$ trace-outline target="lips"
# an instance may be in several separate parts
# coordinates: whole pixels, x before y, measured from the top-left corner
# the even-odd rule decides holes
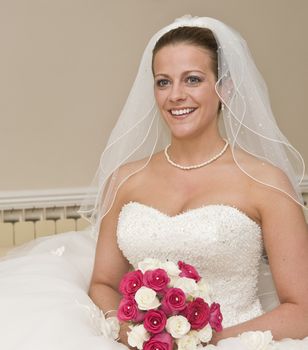
[[[182,119],[186,117],[190,114],[194,112],[197,108],[196,108],[186,107],[188,108],[174,109],[170,109],[169,112],[173,118],[180,119]]]

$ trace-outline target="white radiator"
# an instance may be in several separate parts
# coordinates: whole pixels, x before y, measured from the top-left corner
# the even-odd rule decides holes
[[[70,231],[76,231],[81,230],[89,226],[88,221],[80,217],[77,211],[86,190],[84,189],[60,189],[62,190],[8,192],[0,192],[0,247],[4,250],[42,236],[50,235]],[[92,188],[91,192],[94,200],[96,191]]]

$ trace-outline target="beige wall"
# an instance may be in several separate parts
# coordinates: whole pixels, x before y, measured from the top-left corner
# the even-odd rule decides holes
[[[189,13],[196,15],[216,17],[237,29],[247,40],[258,66],[268,83],[274,112],[282,129],[290,140],[302,153],[308,165],[308,120],[307,116],[308,56],[307,38],[308,30],[308,2],[304,0],[183,0],[21,0],[0,0],[0,157],[1,161],[0,190],[40,189],[87,186],[91,180],[108,134],[124,102],[135,74],[143,48],[153,33],[179,16]]]

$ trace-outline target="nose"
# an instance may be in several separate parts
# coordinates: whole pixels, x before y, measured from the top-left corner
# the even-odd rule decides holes
[[[185,100],[186,96],[185,90],[183,86],[179,83],[174,83],[171,88],[170,90],[169,99],[172,102],[176,102]]]

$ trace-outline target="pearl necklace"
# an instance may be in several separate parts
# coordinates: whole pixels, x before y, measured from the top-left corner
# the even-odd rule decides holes
[[[225,144],[221,151],[217,154],[208,160],[202,163],[194,165],[188,166],[183,166],[176,163],[170,159],[168,152],[168,150],[170,146],[170,144],[165,147],[164,152],[166,159],[169,163],[175,167],[176,167],[183,170],[190,170],[200,168],[211,163],[223,155],[226,150],[228,146],[228,141],[225,139],[224,138]]]

